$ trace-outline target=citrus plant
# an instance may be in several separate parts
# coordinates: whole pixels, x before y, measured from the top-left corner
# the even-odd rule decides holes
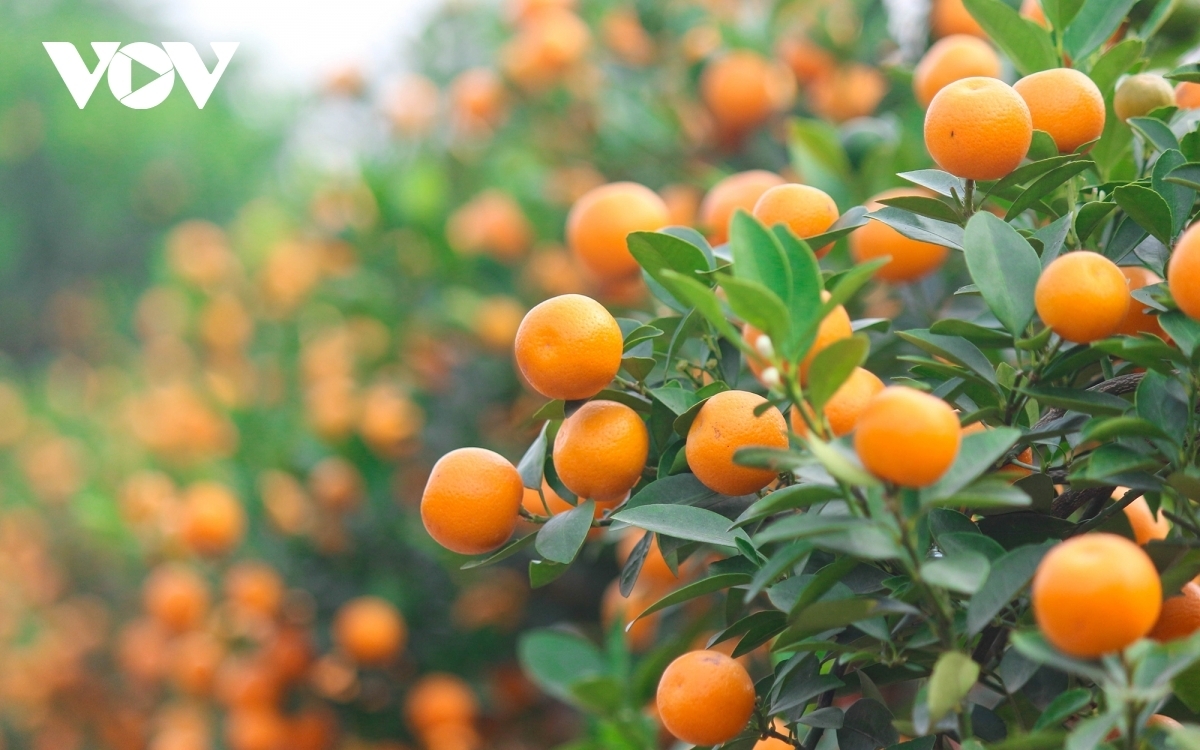
[[[567,228],[569,242],[593,267],[642,276],[654,297],[653,312],[615,317],[586,296],[560,295],[531,310],[517,331],[514,358],[529,386],[547,399],[535,416],[543,431],[518,463],[468,447],[440,459],[421,504],[429,532],[451,550],[488,555],[472,567],[527,554],[531,585],[544,587],[567,572],[602,528],[620,537],[618,593],[605,603],[609,634],[603,648],[568,630],[527,633],[520,650],[526,670],[545,690],[604,719],[590,747],[654,747],[655,723],[686,744],[734,748],[1135,747],[1197,747],[1200,725],[1184,723],[1200,710],[1200,616],[1197,593],[1200,480],[1200,228],[1191,228],[1200,181],[1200,135],[1167,82],[1200,82],[1194,65],[1160,76],[1143,72],[1168,6],[1130,23],[1130,5],[1101,0],[1017,10],[997,0],[965,0],[969,17],[1023,75],[1012,87],[998,79],[998,57],[971,37],[945,37],[918,66],[913,79],[933,167],[898,174],[908,184],[839,215],[825,191],[751,171],[712,188],[695,228],[667,226],[651,195],[629,184],[611,184],[579,199]],[[944,264],[964,270],[958,290],[925,310],[925,326],[894,331],[888,319],[850,316],[875,283],[913,283]],[[811,128],[798,122],[791,145],[800,172],[818,156]],[[589,222],[588,213],[620,195],[620,220]],[[900,353],[901,372],[871,352],[883,347]],[[676,634],[634,660],[669,623]],[[519,518],[541,528],[509,538]],[[845,240],[851,255],[826,254]]]

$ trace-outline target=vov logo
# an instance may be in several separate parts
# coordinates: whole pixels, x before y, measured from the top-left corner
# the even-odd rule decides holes
[[[91,46],[99,59],[95,69],[89,71],[75,45],[68,42],[44,42],[44,46],[70,93],[80,109],[84,108],[106,70],[109,87],[114,97],[124,105],[133,109],[149,109],[163,102],[172,91],[177,72],[199,109],[204,107],[240,44],[235,42],[214,42],[210,45],[217,58],[217,63],[210,73],[194,46],[183,42],[163,42],[161,46],[145,42],[137,42],[124,45],[118,42],[92,42]],[[159,74],[156,79],[133,91],[132,82],[134,61]]]

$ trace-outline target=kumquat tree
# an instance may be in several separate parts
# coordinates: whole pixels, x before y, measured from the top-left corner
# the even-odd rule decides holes
[[[634,183],[610,183],[579,198],[565,223],[567,240],[579,259],[612,275],[642,276],[654,301],[619,317],[583,294],[554,296],[528,311],[516,333],[513,356],[524,380],[546,400],[533,417],[542,430],[517,463],[480,447],[452,450],[434,465],[420,503],[425,529],[442,546],[490,565],[526,555],[531,586],[544,587],[590,556],[590,544],[615,536],[621,571],[605,599],[603,642],[563,629],[534,630],[521,639],[522,666],[543,689],[599,718],[592,738],[571,747],[653,747],[660,727],[684,745],[731,748],[1200,747],[1200,586],[1200,517],[1200,228],[1191,228],[1200,181],[1200,135],[1184,101],[1200,78],[1194,65],[1151,75],[1165,47],[1156,35],[1173,8],[1164,2],[1130,20],[1131,5],[1095,0],[1012,9],[998,0],[967,0],[959,22],[977,24],[978,36],[951,33],[932,46],[912,74],[925,147],[935,166],[898,173],[907,184],[842,213],[826,190],[761,174],[744,176],[735,199],[714,188],[704,202],[726,204],[693,227],[669,226],[667,205]],[[791,137],[797,171],[845,195],[855,192],[849,154],[827,127],[796,122]],[[942,266],[951,285],[941,298],[926,298],[911,327],[849,314],[877,284],[910,284]],[[1012,86],[1000,79],[1002,60],[983,36],[1000,48],[1019,75]]]
[[[36,750],[820,750],[1200,749],[1200,4],[1195,0],[526,0],[437,2],[396,70],[340,69],[275,125],[239,120],[249,105],[217,89],[203,114],[181,94],[139,113],[104,95],[79,110],[40,45],[91,24],[112,38],[159,37],[103,2],[0,3],[0,391],[0,746]]]

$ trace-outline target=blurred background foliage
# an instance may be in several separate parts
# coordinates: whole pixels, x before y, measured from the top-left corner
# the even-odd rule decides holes
[[[845,211],[898,182],[895,173],[930,165],[919,142],[922,113],[910,92],[911,65],[929,43],[926,9],[916,3],[700,0],[446,2],[407,52],[409,70],[384,76],[342,69],[302,102],[257,100],[268,113],[249,120],[235,103],[235,68],[200,112],[181,89],[152,111],[128,111],[101,86],[80,113],[40,45],[47,40],[73,41],[92,65],[88,42],[105,38],[159,40],[164,34],[107,1],[0,2],[0,344],[5,357],[0,395],[0,724],[12,747],[274,750],[281,748],[545,748],[585,734],[582,718],[529,683],[515,664],[517,631],[567,621],[598,635],[617,618],[610,601],[617,567],[611,539],[592,545],[585,565],[531,593],[520,554],[495,569],[460,570],[464,560],[436,547],[421,528],[416,503],[432,460],[461,445],[484,445],[517,460],[534,437],[532,416],[542,403],[518,379],[511,362],[511,342],[524,311],[544,298],[570,292],[590,293],[618,311],[646,308],[645,286],[590,277],[562,245],[566,213],[580,194],[609,180],[634,180],[661,192],[676,224],[701,224],[704,192],[732,173],[759,168],[822,187]],[[896,318],[898,327],[918,327],[962,285],[960,259],[912,286],[881,286],[854,310],[854,318]],[[750,55],[749,74],[705,99],[703,73],[734,50]],[[638,638],[670,654],[699,635],[667,625]],[[887,373],[900,345],[891,337],[874,343],[871,370]],[[590,727],[605,747],[641,747],[601,726]],[[846,242],[838,242],[828,266],[849,266]],[[364,595],[383,607],[347,607]]]

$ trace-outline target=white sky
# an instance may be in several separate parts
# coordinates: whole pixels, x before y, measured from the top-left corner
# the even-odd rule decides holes
[[[148,6],[167,24],[182,31],[186,41],[235,41],[241,43],[237,54],[244,69],[247,64],[269,84],[289,89],[310,89],[331,72],[350,63],[370,71],[396,63],[403,41],[420,29],[420,23],[440,0],[133,0],[137,5]]]

